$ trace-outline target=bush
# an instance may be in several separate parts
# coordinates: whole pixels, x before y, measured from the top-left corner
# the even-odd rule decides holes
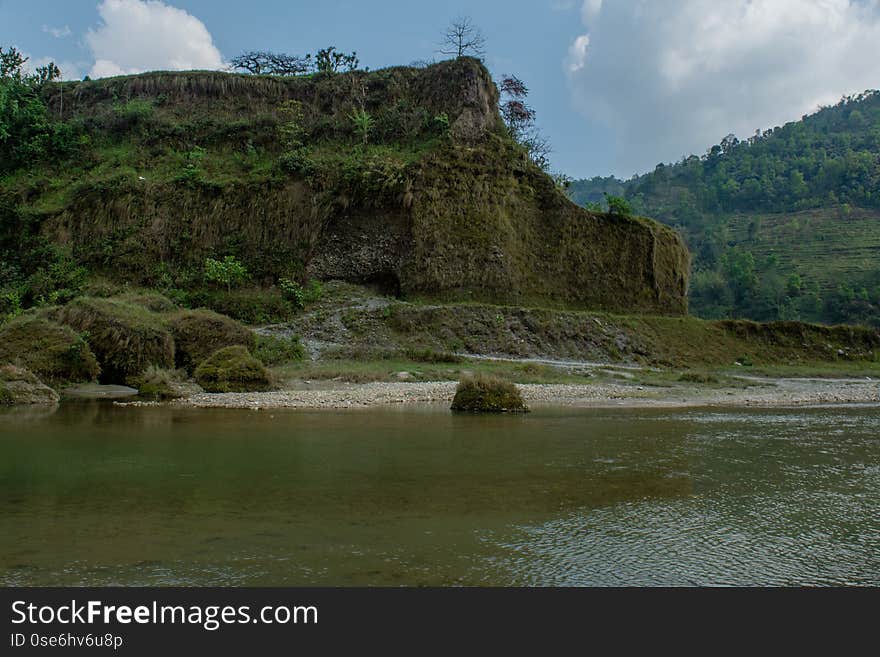
[[[168,370],[150,366],[138,379],[138,391],[140,396],[161,401],[184,397],[195,391],[196,386],[186,382],[186,373],[181,370]]]
[[[456,364],[464,362],[464,358],[452,353],[446,352],[438,352],[431,349],[423,349],[419,350],[413,349],[405,350],[405,356],[410,360],[417,362],[435,364]]]
[[[256,344],[254,334],[240,323],[228,317],[206,309],[182,311],[175,314],[169,319],[168,324],[175,341],[175,357],[177,366],[192,372],[199,363],[219,349],[230,346],[240,345],[253,350]]]
[[[94,354],[82,337],[69,327],[31,313],[19,317],[0,327],[0,362],[6,361],[15,362],[28,369],[44,380],[54,383],[92,381],[98,378],[101,370]]]
[[[265,366],[258,360],[243,346],[234,346],[221,349],[215,352],[201,363],[196,369],[195,376],[197,383],[209,392],[240,392],[265,391],[272,387],[270,376]]]
[[[304,349],[297,336],[282,337],[269,335],[257,335],[256,340],[256,346],[252,354],[266,365],[273,366],[294,362],[303,361],[305,354]]]
[[[220,290],[203,290],[183,293],[180,298],[185,305],[192,307],[205,307],[248,324],[262,324],[288,321],[294,314],[294,308],[291,303],[284,299],[278,289],[246,288],[232,291]]]
[[[178,306],[171,300],[165,296],[157,292],[147,291],[141,292],[131,292],[118,295],[119,300],[139,306],[156,313],[168,313],[177,310]]]
[[[457,388],[451,409],[455,411],[476,412],[529,412],[525,404],[517,387],[511,383],[498,378],[486,375],[463,378]]]
[[[204,269],[205,280],[210,283],[216,283],[221,284],[226,287],[227,291],[231,291],[233,287],[239,286],[247,279],[249,275],[245,267],[235,256],[227,255],[220,261],[210,258],[206,258]]]
[[[143,307],[117,299],[102,299],[81,297],[53,313],[57,320],[87,335],[86,339],[101,364],[102,372],[101,380],[106,383],[126,383],[135,381],[150,365],[162,368],[174,368],[174,340],[159,316]]]

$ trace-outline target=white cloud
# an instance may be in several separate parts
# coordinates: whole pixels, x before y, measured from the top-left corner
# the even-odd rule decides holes
[[[72,33],[70,27],[66,25],[63,28],[51,27],[44,25],[42,27],[42,31],[51,35],[55,38],[63,38],[71,35]]]
[[[585,32],[572,41],[565,64],[575,105],[590,119],[613,130],[620,148],[615,162],[608,165],[625,175],[651,168],[658,162],[674,160],[685,154],[702,152],[730,132],[746,138],[756,130],[793,120],[825,103],[835,102],[840,96],[880,86],[880,2],[873,0],[669,0],[661,3],[637,0],[585,1],[582,10]]]
[[[566,63],[568,71],[572,73],[576,73],[584,68],[586,64],[590,40],[589,35],[585,34],[577,37],[569,48],[568,59]]]
[[[224,69],[222,55],[214,45],[211,34],[202,22],[185,11],[156,0],[103,0],[97,8],[102,22],[97,28],[87,32],[85,39],[95,58],[95,63],[89,73],[91,77],[102,77],[156,70]]]

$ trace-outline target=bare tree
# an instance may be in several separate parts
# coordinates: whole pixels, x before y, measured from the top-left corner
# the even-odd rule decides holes
[[[452,22],[443,36],[439,52],[446,55],[453,55],[457,58],[465,56],[484,57],[486,40],[480,29],[474,25],[470,17],[461,17]]]
[[[241,70],[257,75],[265,74],[270,75],[293,76],[311,72],[314,67],[311,54],[303,57],[281,53],[275,53],[263,51],[250,51],[231,59],[231,68]]]

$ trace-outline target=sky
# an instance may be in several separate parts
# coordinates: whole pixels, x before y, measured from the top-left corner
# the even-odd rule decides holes
[[[224,69],[231,57],[251,49],[303,54],[329,45],[358,53],[362,65],[372,69],[444,58],[437,52],[442,33],[452,18],[468,15],[487,39],[486,64],[495,77],[513,73],[526,83],[539,126],[552,145],[552,170],[577,178],[614,174],[623,179],[694,153],[701,154],[731,132],[741,138],[801,117],[846,95],[880,87],[880,0],[476,0],[465,2],[291,0],[0,0],[0,47],[14,46],[28,55],[35,66],[54,60],[68,80],[153,70]]]

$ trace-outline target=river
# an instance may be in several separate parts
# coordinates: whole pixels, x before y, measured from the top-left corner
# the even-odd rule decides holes
[[[799,409],[539,409],[526,416],[461,416],[432,405],[339,412],[291,410],[255,411],[161,407],[122,407],[106,402],[66,402],[56,409],[19,408],[0,410],[0,583],[7,585],[289,585],[880,585],[880,413],[876,406]]]

